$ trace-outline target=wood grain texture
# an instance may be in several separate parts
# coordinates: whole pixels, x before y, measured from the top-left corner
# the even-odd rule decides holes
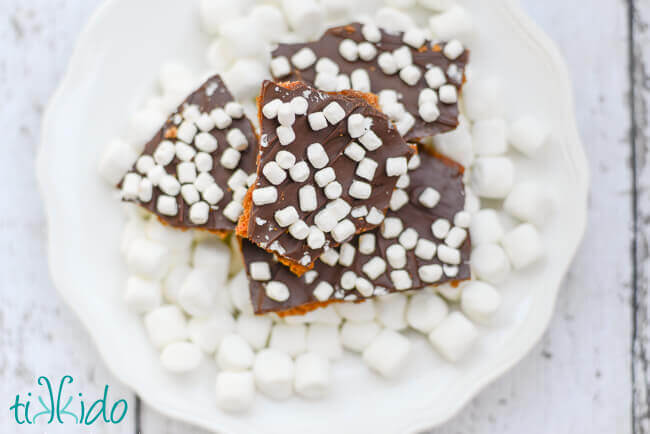
[[[587,237],[562,288],[553,322],[541,342],[517,367],[483,391],[462,413],[434,433],[447,434],[498,433],[502,434],[583,433],[650,433],[648,409],[650,344],[648,335],[650,262],[647,249],[650,236],[650,165],[648,161],[648,123],[649,83],[646,65],[650,65],[650,6],[646,0],[586,0],[570,2],[557,0],[521,0],[524,7],[561,48],[569,66],[574,84],[578,122],[593,173]],[[0,105],[0,126],[5,133],[0,148],[8,158],[0,158],[0,181],[5,187],[4,204],[16,201],[20,207],[4,207],[0,217],[0,319],[0,403],[8,403],[16,393],[30,391],[37,375],[71,373],[80,382],[86,395],[97,394],[105,384],[110,384],[112,394],[129,398],[131,420],[118,426],[94,427],[92,433],[132,433],[159,434],[197,434],[205,432],[168,419],[143,405],[137,421],[135,399],[105,368],[81,324],[57,296],[49,280],[45,255],[44,219],[32,173],[34,152],[38,143],[42,110],[63,72],[79,30],[99,0],[1,0],[0,5],[0,94],[6,104]],[[16,432],[5,411],[0,413],[0,432]],[[46,432],[91,432],[53,427]],[[44,432],[40,430],[22,429],[18,432]]]
[[[649,112],[650,100],[650,70],[650,33],[648,29],[650,22],[650,4],[646,1],[630,1],[630,20],[631,24],[630,43],[630,50],[632,54],[631,71],[632,96],[631,100],[634,116],[631,136],[634,152],[632,164],[635,182],[634,188],[635,198],[634,208],[635,214],[634,227],[636,240],[633,250],[635,256],[634,271],[636,281],[633,304],[633,402],[634,433],[639,434],[650,434],[650,297],[649,293],[650,277],[650,154],[649,150],[650,126]]]
[[[76,428],[69,425],[41,425],[17,429],[17,425],[9,419],[8,409],[17,393],[24,397],[28,392],[37,390],[36,379],[43,374],[55,380],[67,373],[75,377],[74,390],[81,392],[87,397],[100,397],[106,384],[110,386],[110,398],[115,399],[126,398],[131,409],[126,420],[118,425],[93,424],[92,433],[133,433],[135,428],[135,397],[129,389],[121,385],[106,369],[88,335],[70,309],[61,301],[51,284],[47,265],[45,221],[34,176],[34,157],[39,140],[42,111],[63,73],[79,30],[98,1],[2,0],[0,5],[0,94],[3,102],[0,106],[0,128],[3,132],[0,150],[5,157],[0,158],[0,184],[4,186],[0,218],[0,351],[0,433],[71,433]],[[90,432],[87,427],[76,432]]]

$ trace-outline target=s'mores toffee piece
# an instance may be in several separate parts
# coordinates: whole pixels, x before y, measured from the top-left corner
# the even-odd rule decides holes
[[[469,60],[469,53],[459,41],[439,42],[428,41],[419,29],[414,28],[402,33],[389,33],[371,24],[352,23],[348,25],[329,29],[320,40],[308,43],[280,44],[272,54],[271,71],[275,80],[302,81],[321,90],[331,92],[349,89],[378,94],[381,108],[390,118],[405,139],[416,140],[452,130],[458,126],[458,97],[464,81],[465,68]]]
[[[326,251],[350,240],[355,234],[367,231],[380,225],[400,175],[406,174],[408,160],[416,151],[406,143],[386,116],[370,104],[375,101],[373,96],[352,92],[330,94],[318,91],[300,82],[278,84],[267,81],[263,85],[259,101],[261,132],[257,177],[244,202],[244,212],[237,228],[237,234],[265,250],[274,253],[298,275],[304,273]]]
[[[151,140],[145,145],[144,150],[132,169],[127,173],[119,185],[123,200],[137,203],[159,217],[162,222],[178,228],[198,228],[224,235],[235,229],[237,221],[243,210],[242,202],[255,176],[258,141],[251,123],[244,115],[242,106],[235,101],[219,76],[213,76],[187,98],[169,118]]]
[[[276,312],[282,315],[300,314],[334,302],[356,302],[390,293],[420,289],[427,286],[466,280],[471,277],[469,261],[471,248],[468,232],[470,217],[464,209],[465,196],[462,167],[442,157],[432,156],[424,151],[410,158],[408,173],[400,176],[398,187],[392,195],[389,209],[380,227],[356,236],[351,240],[325,252],[311,269],[299,278],[277,261],[274,256],[243,239],[242,250],[246,269],[249,277],[251,300],[257,314]],[[287,288],[280,293],[275,287]]]

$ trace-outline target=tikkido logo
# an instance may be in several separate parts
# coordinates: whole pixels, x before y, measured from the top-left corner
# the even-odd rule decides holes
[[[41,375],[37,382],[40,388],[38,393],[28,392],[25,399],[21,399],[20,393],[16,395],[14,403],[9,408],[11,414],[17,424],[67,424],[90,425],[95,423],[118,424],[125,418],[128,410],[128,405],[125,399],[119,399],[109,406],[109,386],[105,385],[102,397],[90,403],[84,399],[83,393],[78,392],[76,397],[63,389],[66,384],[72,384],[74,380],[71,376],[66,375],[61,378],[57,390],[54,389],[49,378]]]

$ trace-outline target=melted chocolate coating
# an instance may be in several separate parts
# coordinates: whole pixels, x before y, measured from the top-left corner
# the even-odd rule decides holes
[[[290,272],[288,268],[275,261],[273,255],[260,249],[246,240],[242,240],[242,250],[247,273],[252,262],[267,262],[271,269],[271,280],[281,282],[287,285],[290,291],[290,298],[283,303],[270,299],[265,292],[265,282],[256,281],[249,277],[251,299],[256,314],[291,311],[297,308],[322,303],[312,295],[314,290],[321,281],[328,282],[336,289],[328,301],[343,300],[357,301],[388,293],[399,292],[394,286],[389,276],[392,269],[386,258],[386,249],[391,245],[396,243],[397,239],[386,240],[382,237],[380,227],[371,231],[377,239],[375,252],[370,255],[361,254],[358,249],[359,235],[350,242],[356,249],[355,258],[350,268],[340,265],[330,266],[318,260],[310,273],[314,271],[319,274],[312,283],[307,283],[309,273],[299,277]],[[385,217],[397,217],[401,219],[405,228],[414,228],[420,237],[440,244],[445,242],[432,235],[431,224],[440,217],[453,222],[455,214],[464,209],[465,193],[462,177],[462,169],[453,163],[430,155],[425,152],[420,152],[421,164],[419,168],[409,171],[410,185],[405,189],[409,196],[409,202],[397,212],[389,210]],[[384,288],[370,297],[363,297],[356,289],[343,290],[340,283],[342,274],[347,271],[354,271],[356,275],[371,280],[361,269],[373,256],[378,256],[387,261],[387,271],[371,282],[374,286]],[[412,289],[420,289],[431,284],[423,282],[419,277],[418,270],[420,266],[434,264],[443,265],[436,256],[431,260],[424,260],[416,256],[413,250],[407,250],[407,263],[404,269],[410,274],[412,281]],[[461,263],[458,267],[458,273],[452,277],[444,275],[435,285],[453,281],[468,280],[471,276],[469,261],[471,251],[471,243],[468,236],[460,247]],[[441,197],[439,202],[432,210],[423,206],[418,202],[419,194],[427,187],[432,187],[440,193]]]
[[[297,115],[293,129],[297,138],[287,146],[280,145],[276,132],[279,123],[277,118],[271,119],[261,116],[261,143],[257,179],[253,188],[273,186],[261,172],[266,163],[274,161],[277,153],[282,150],[291,152],[296,158],[296,162],[307,161],[311,175],[303,182],[294,182],[288,174],[284,182],[276,187],[278,191],[278,200],[273,204],[258,206],[252,204],[246,237],[253,243],[269,251],[276,240],[285,252],[279,254],[291,262],[307,266],[322,254],[325,248],[310,249],[305,240],[297,240],[284,228],[279,226],[274,217],[275,212],[292,205],[298,212],[300,218],[309,226],[315,225],[315,216],[330,201],[314,180],[314,174],[318,171],[308,162],[307,147],[314,142],[322,144],[329,158],[327,166],[333,168],[336,174],[336,179],[343,187],[341,198],[353,208],[360,206],[375,207],[383,213],[387,208],[398,177],[387,177],[386,172],[386,159],[393,157],[410,157],[414,151],[401,137],[386,116],[371,106],[363,98],[320,92],[299,82],[291,90],[266,80],[263,85],[260,100],[260,108],[276,98],[288,104],[294,97],[303,96],[308,100],[307,115]],[[354,140],[347,134],[347,118],[355,112],[373,120],[372,129],[384,143],[376,151],[366,151],[366,157],[374,159],[378,164],[373,181],[357,178],[372,185],[371,198],[363,200],[352,198],[349,194],[349,189],[353,181],[358,163],[342,153],[347,145]],[[322,110],[332,102],[337,102],[345,112],[345,118],[336,125],[330,125],[319,131],[313,131],[308,122],[308,115]],[[318,204],[316,211],[304,212],[300,210],[298,190],[305,185],[314,185]],[[356,233],[367,231],[377,226],[366,222],[365,218],[354,218],[347,216],[356,225]],[[334,247],[339,245],[327,232],[325,246]],[[305,255],[309,255],[309,261],[305,263],[300,262]],[[265,223],[259,226],[258,221]]]
[[[223,190],[224,196],[216,205],[211,207],[208,220],[204,225],[196,225],[189,220],[189,211],[190,207],[184,200],[181,194],[176,196],[178,211],[177,216],[168,216],[160,214],[156,208],[157,198],[164,193],[158,187],[154,186],[152,200],[145,203],[138,200],[132,200],[156,215],[165,223],[178,228],[198,228],[220,233],[233,231],[237,225],[224,216],[222,212],[225,206],[232,201],[233,192],[227,187],[227,182],[230,177],[237,169],[241,169],[248,174],[254,173],[256,169],[256,160],[258,148],[258,140],[250,120],[244,116],[240,119],[233,119],[232,124],[222,131],[215,127],[209,133],[217,139],[218,143],[217,149],[209,154],[213,157],[213,166],[210,172],[218,186]],[[223,107],[229,102],[235,101],[219,75],[215,75],[207,80],[204,84],[186,98],[184,102],[180,104],[176,112],[169,116],[166,122],[150,141],[146,144],[142,155],[153,155],[160,143],[165,140],[175,141],[176,139],[165,137],[178,126],[174,121],[175,116],[182,114],[185,107],[195,105],[203,113],[209,113],[216,108]],[[229,130],[234,128],[239,128],[248,140],[248,148],[241,152],[241,158],[237,167],[233,170],[223,167],[220,163],[221,155],[229,146],[226,137]],[[171,175],[176,176],[177,166],[182,161],[175,157],[173,161],[165,167],[166,172]],[[129,172],[138,173],[134,166]]]
[[[431,48],[431,41],[426,41],[422,49],[417,50],[407,45],[402,41],[402,33],[391,33],[381,30],[381,41],[373,44],[378,50],[377,56],[369,62],[359,59],[353,62],[344,59],[339,52],[339,44],[345,39],[351,39],[358,43],[366,41],[361,32],[361,23],[353,23],[348,25],[329,29],[320,40],[308,43],[280,44],[272,53],[273,58],[283,56],[289,58],[304,47],[310,47],[319,59],[325,57],[334,61],[340,68],[340,73],[350,74],[357,69],[365,69],[369,74],[372,92],[377,94],[383,90],[391,89],[402,95],[400,102],[404,104],[406,110],[415,117],[415,125],[404,137],[407,141],[416,140],[453,130],[457,127],[459,111],[457,103],[451,104],[439,103],[440,116],[435,122],[427,123],[419,116],[418,105],[420,91],[428,87],[423,74],[416,86],[408,86],[397,74],[391,75],[385,74],[378,65],[378,56],[384,52],[391,52],[403,46],[408,46],[413,58],[413,64],[425,71],[432,66],[439,66],[446,74],[448,83],[455,85],[459,91],[462,87],[465,68],[469,61],[469,51],[465,50],[456,60],[450,60],[442,53],[445,43],[437,44],[439,51]],[[316,75],[315,64],[304,70],[293,68],[289,76],[273,78],[290,81],[299,80],[313,86]],[[457,65],[461,80],[450,76],[447,72],[451,64]]]

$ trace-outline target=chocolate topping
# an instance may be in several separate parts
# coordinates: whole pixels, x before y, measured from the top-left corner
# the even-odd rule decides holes
[[[316,262],[314,268],[298,278],[287,268],[275,260],[273,255],[255,246],[247,240],[242,240],[242,248],[246,269],[249,274],[251,299],[256,313],[278,312],[288,314],[303,312],[334,301],[357,301],[398,291],[390,273],[398,269],[390,265],[387,253],[388,248],[400,243],[397,238],[386,239],[382,234],[382,228],[377,228],[367,233],[357,236],[349,243],[354,249],[354,257],[350,266],[341,265],[342,258],[333,266],[325,263],[322,258]],[[464,209],[465,194],[462,179],[462,168],[450,161],[420,152],[421,163],[418,168],[409,171],[410,183],[404,190],[410,200],[397,211],[388,210],[386,218],[398,217],[403,224],[403,230],[414,229],[419,240],[425,239],[435,243],[439,247],[445,245],[445,240],[437,238],[432,232],[432,224],[440,219],[445,219],[453,225],[454,217]],[[406,265],[400,269],[407,272],[412,282],[408,289],[419,289],[431,284],[438,285],[447,282],[466,280],[470,278],[469,257],[472,249],[468,235],[459,247],[460,261],[458,265],[445,264],[437,255],[428,260],[417,256],[415,248],[406,249]],[[271,281],[284,283],[289,289],[290,295],[286,301],[279,302],[268,297],[266,290],[267,281],[257,281],[251,277],[251,263],[264,262],[269,265],[271,272]],[[371,282],[371,294],[363,295],[356,288],[344,289],[341,282],[344,273],[350,272]],[[419,274],[422,266],[439,265],[445,272],[434,282],[424,282]],[[385,271],[372,280],[364,270],[364,266],[374,258],[381,258],[386,264]],[[432,209],[421,204],[420,195],[428,186],[441,194],[438,203]],[[375,250],[369,254],[360,253],[359,238],[373,233],[376,240]],[[334,291],[327,297],[317,296],[314,292],[323,281],[329,283]],[[344,246],[338,251],[343,252]]]
[[[257,180],[251,190],[266,188],[275,189],[277,197],[272,203],[256,206],[250,198],[256,194],[250,191],[246,203],[247,208],[238,228],[238,234],[249,239],[252,243],[304,267],[303,272],[329,247],[334,247],[351,238],[354,234],[369,230],[377,226],[381,220],[373,222],[372,218],[366,219],[367,213],[356,218],[352,210],[363,206],[368,210],[375,209],[373,215],[381,217],[387,208],[398,177],[388,176],[386,171],[387,159],[401,157],[405,164],[414,151],[400,136],[386,116],[355,94],[329,94],[315,90],[301,83],[281,85],[267,81],[263,85],[260,100],[260,111],[271,101],[277,100],[288,104],[295,98],[305,98],[307,103],[306,115],[295,115],[295,122],[291,127],[295,134],[295,140],[286,145],[282,145],[276,132],[280,124],[276,117],[268,118],[261,114],[261,142]],[[326,241],[322,247],[311,248],[307,239],[298,239],[289,231],[290,227],[282,227],[277,219],[277,212],[292,207],[297,213],[298,220],[303,222],[313,231],[322,226],[318,214],[335,202],[348,208],[347,213],[335,219],[341,222],[348,220],[351,231],[344,239],[337,241],[333,235],[335,231],[322,231]],[[365,149],[365,156],[377,164],[372,180],[364,179],[355,174],[359,163],[343,153],[350,143],[361,139],[353,139],[348,130],[348,119],[353,114],[364,116],[371,130],[383,143],[372,151]],[[268,164],[275,165],[278,153],[286,150],[295,157],[295,164],[305,162],[310,174],[302,181],[294,181],[290,170],[286,170],[286,178],[280,183],[274,185],[263,172]],[[341,109],[338,122],[326,121],[326,127],[317,131],[310,125],[309,114],[321,112],[332,103],[337,103]],[[334,169],[335,181],[341,185],[341,194],[337,200],[325,196],[326,185],[318,185],[315,174],[326,168]],[[302,211],[298,192],[306,186],[312,186],[315,191],[315,201],[313,210]],[[310,145],[316,143],[322,144],[328,160],[323,167],[315,167],[309,156]],[[372,191],[367,199],[351,197],[351,185],[358,181],[362,181],[371,187]],[[240,230],[243,221],[247,226]]]
[[[224,107],[234,101],[232,96],[219,76],[214,75],[188,97],[168,119],[158,132],[145,146],[142,155],[156,157],[155,153],[161,143],[172,144],[177,148],[171,161],[164,165],[164,172],[173,177],[183,185],[197,185],[196,202],[189,203],[180,192],[174,195],[165,194],[154,180],[151,200],[146,201],[141,198],[126,197],[123,199],[135,202],[156,215],[165,223],[178,228],[199,228],[222,234],[235,229],[237,218],[241,212],[241,206],[233,197],[234,192],[228,182],[236,171],[240,179],[255,172],[258,141],[251,123],[245,116],[237,114],[229,125],[220,129],[214,122],[213,110]],[[217,140],[216,149],[208,153],[212,161],[211,169],[207,171],[224,195],[214,203],[214,194],[211,198],[209,193],[204,193],[205,187],[199,184],[203,181],[183,182],[178,173],[178,165],[184,161],[194,163],[195,167],[202,165],[195,158],[204,146],[197,146],[198,134],[207,129],[207,133]],[[224,167],[221,161],[224,151],[230,148],[228,137],[228,133],[236,129],[240,130],[249,145],[240,145],[240,158],[233,169]],[[203,202],[204,209],[209,209],[206,222],[201,224],[193,223],[190,217],[190,208],[192,203]],[[197,135],[180,152],[178,145],[184,143],[178,136],[183,124],[187,121],[189,130],[195,128]],[[170,215],[159,211],[158,200],[160,196],[172,197],[167,203],[173,208],[173,202],[176,202],[176,215]],[[138,173],[137,162],[129,173],[141,175],[143,180],[156,178],[152,173]],[[224,211],[231,202],[232,209],[226,212],[229,216],[224,215]],[[245,191],[248,186],[245,181],[239,186]],[[202,115],[204,123],[197,119]],[[196,169],[196,174],[200,176],[200,169]],[[207,158],[204,152],[202,157]]]
[[[469,59],[469,51],[465,50],[453,61],[443,54],[447,43],[426,41],[418,50],[403,43],[403,33],[391,33],[381,30],[381,40],[373,44],[378,54],[368,62],[359,58],[353,61],[346,60],[340,53],[339,48],[342,40],[349,39],[358,43],[366,42],[361,30],[363,25],[356,23],[329,29],[320,40],[308,43],[281,44],[272,53],[273,58],[285,57],[291,61],[292,56],[305,47],[310,48],[318,59],[327,58],[335,62],[340,69],[339,74],[351,75],[354,70],[362,69],[366,71],[370,79],[371,87],[369,91],[378,94],[383,90],[395,90],[401,97],[400,101],[415,120],[414,125],[407,132],[401,131],[406,140],[416,140],[453,130],[457,127],[459,112],[457,102],[448,103],[438,102],[437,107],[440,113],[439,117],[433,122],[425,122],[419,113],[419,104],[420,92],[429,87],[424,73],[433,67],[439,67],[443,72],[447,82],[460,91],[464,80],[464,72]],[[411,86],[401,79],[399,72],[389,75],[384,72],[379,64],[379,56],[383,53],[391,53],[403,47],[407,47],[411,53],[413,65],[419,68],[422,74],[415,85]],[[315,86],[317,75],[315,63],[307,68],[301,69],[292,64],[291,71],[288,75],[274,78],[284,80],[299,80]]]

